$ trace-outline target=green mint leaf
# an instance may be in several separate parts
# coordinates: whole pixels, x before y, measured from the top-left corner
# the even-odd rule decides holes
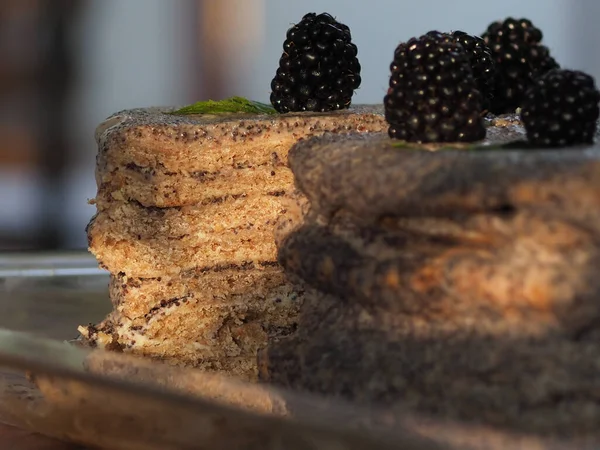
[[[276,110],[269,105],[254,101],[249,100],[242,97],[235,96],[224,100],[216,101],[211,100],[201,101],[172,112],[171,114],[178,115],[211,114],[248,113],[255,114],[276,114]]]

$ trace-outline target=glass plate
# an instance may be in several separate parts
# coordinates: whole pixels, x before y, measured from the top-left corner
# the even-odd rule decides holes
[[[84,251],[58,254],[10,254],[0,255],[0,327],[18,331],[32,332],[40,336],[56,339],[71,339],[77,336],[77,326],[91,322],[97,322],[109,312],[111,305],[108,299],[108,273],[98,268],[95,257]]]
[[[58,438],[96,447],[118,450],[225,449],[297,450],[438,449],[542,449],[589,448],[579,444],[575,448],[526,436],[507,435],[498,431],[453,423],[442,423],[411,415],[395,414],[391,416],[383,411],[361,409],[352,405],[236,381],[190,369],[179,368],[117,353],[85,350],[65,342],[77,337],[76,326],[101,320],[110,309],[108,297],[108,275],[97,268],[95,259],[84,251],[64,254],[16,254],[0,255],[0,421]]]

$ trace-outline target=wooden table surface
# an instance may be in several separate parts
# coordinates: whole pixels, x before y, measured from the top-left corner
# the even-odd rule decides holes
[[[85,450],[84,447],[59,441],[39,435],[7,425],[0,424],[0,448],[3,450]]]

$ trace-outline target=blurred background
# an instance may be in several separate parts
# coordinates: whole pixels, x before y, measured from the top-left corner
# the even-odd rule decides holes
[[[418,2],[399,0],[165,0],[1,0],[0,13],[0,250],[45,250],[85,248],[86,242],[84,228],[95,209],[86,202],[95,195],[94,165],[96,149],[93,137],[95,126],[113,112],[127,108],[162,105],[182,105],[206,98],[219,99],[235,94],[268,103],[270,81],[275,72],[287,28],[308,12],[329,12],[351,28],[363,69],[363,83],[353,102],[380,103],[386,89],[389,63],[398,42],[434,29],[445,31],[459,29],[480,35],[490,22],[510,16],[530,18],[545,34],[544,42],[563,67],[583,70],[600,78],[600,27],[596,26],[600,11],[600,0],[505,0],[501,2],[424,0]]]

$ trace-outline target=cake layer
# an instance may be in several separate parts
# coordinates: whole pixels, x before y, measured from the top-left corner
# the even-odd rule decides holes
[[[102,220],[111,220],[110,230],[145,239],[153,239],[159,236],[168,237],[172,246],[180,247],[210,245],[210,240],[222,236],[240,245],[253,237],[259,241],[268,239],[272,240],[273,225],[278,217],[286,211],[282,203],[286,196],[264,195],[227,195],[218,202],[181,207],[161,208],[144,206],[137,202],[118,201],[114,200],[107,203],[107,208],[101,211]]]
[[[219,361],[225,358],[250,357],[269,342],[277,339],[295,329],[297,312],[305,294],[304,289],[288,282],[281,269],[276,266],[263,267],[247,264],[240,267],[226,267],[198,273],[189,273],[179,278],[139,279],[118,275],[111,276],[110,295],[115,309],[104,322],[96,327],[81,327],[81,333],[94,345],[100,345],[164,359],[175,360],[191,365],[204,367],[209,361]]]
[[[590,147],[553,150],[475,148],[463,150],[450,149],[431,152],[408,148],[395,148],[393,142],[381,134],[326,136],[301,142],[291,149],[288,161],[295,177],[297,187],[310,200],[311,208],[326,216],[342,209],[350,213],[359,220],[371,222],[382,217],[454,217],[466,214],[497,212],[509,213],[516,209],[540,209],[542,204],[550,214],[569,215],[570,220],[580,220],[588,226],[598,223],[592,218],[600,208],[600,147]]]
[[[257,304],[270,303],[265,300],[273,295],[274,308],[288,308],[291,304],[278,297],[277,292],[288,287],[288,280],[281,267],[273,263],[262,264],[245,263],[237,266],[232,264],[187,272],[177,277],[144,278],[146,279],[130,277],[123,274],[112,275],[109,287],[110,297],[116,311],[132,320],[139,321],[136,325],[144,325],[149,317],[154,317],[166,300],[168,308],[172,308],[174,302],[186,303],[193,300],[198,309],[227,308],[246,303]]]
[[[493,217],[478,217],[469,223],[455,226],[464,232],[444,233],[442,226],[433,231],[420,221],[397,228],[382,225],[358,226],[352,223],[332,224],[324,226],[309,223],[297,229],[281,242],[280,261],[287,271],[324,292],[356,301],[371,309],[382,309],[391,314],[410,314],[417,321],[441,317],[449,323],[469,317],[474,323],[473,328],[488,333],[516,333],[520,335],[537,336],[544,333],[564,333],[568,335],[584,332],[600,317],[600,306],[596,300],[600,285],[595,278],[595,269],[600,261],[600,248],[593,233],[567,223],[525,213],[519,213],[509,218]]]
[[[172,115],[169,109],[135,109],[114,114],[98,127],[96,134],[99,150],[97,162],[97,175],[99,184],[109,180],[113,172],[132,164],[145,170],[159,169],[182,174],[213,172],[249,165],[255,166],[271,163],[273,151],[284,161],[288,148],[300,138],[322,134],[327,131],[336,133],[355,131],[382,131],[387,128],[383,115],[383,106],[354,105],[349,109],[326,113],[306,113],[263,115],[232,114],[224,115]]]
[[[204,233],[197,232],[195,236],[188,236],[184,242],[179,242],[181,236],[174,236],[170,234],[152,234],[150,228],[145,229],[149,232],[142,235],[131,230],[123,230],[119,221],[112,220],[106,213],[100,212],[92,220],[88,226],[88,234],[89,248],[103,266],[112,273],[123,272],[129,276],[144,278],[151,278],[165,276],[175,276],[185,271],[200,268],[208,268],[230,264],[239,265],[249,262],[275,262],[277,251],[273,236],[273,229],[254,229],[253,224],[258,223],[255,218],[249,217],[246,227],[232,230],[225,228],[226,222],[223,230]],[[272,210],[273,221],[280,210]],[[264,214],[258,213],[257,218]]]
[[[144,168],[131,164],[114,170],[110,175],[104,176],[95,202],[100,210],[107,208],[112,200],[135,201],[145,206],[158,207],[175,207],[217,203],[227,196],[250,196],[258,194],[277,196],[286,191],[293,183],[293,177],[287,166],[287,153],[280,149],[281,159],[274,151],[270,162],[255,166],[248,163],[243,167],[240,162],[234,167],[228,167],[219,171],[207,172],[169,171],[163,168],[153,169]]]

